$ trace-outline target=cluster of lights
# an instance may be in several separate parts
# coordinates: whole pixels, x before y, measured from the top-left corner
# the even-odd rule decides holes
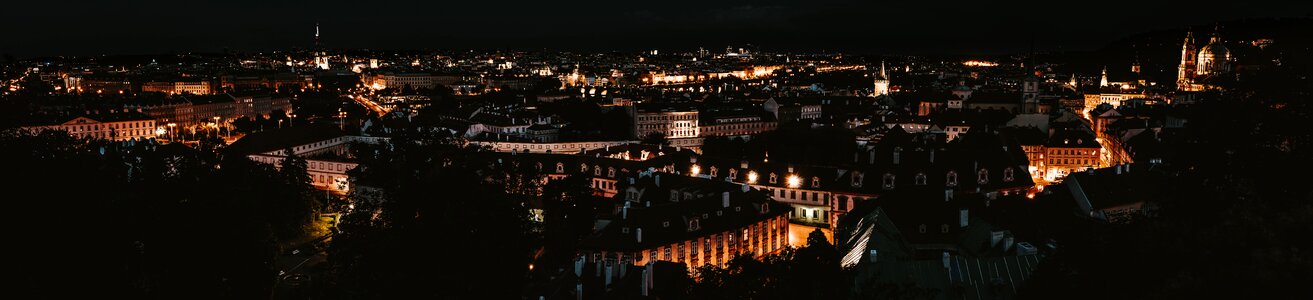
[[[998,63],[994,62],[987,61],[969,60],[964,62],[963,63],[964,66],[973,67],[993,67],[998,66]]]

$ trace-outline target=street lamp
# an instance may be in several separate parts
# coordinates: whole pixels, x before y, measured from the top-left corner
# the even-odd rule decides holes
[[[176,135],[174,129],[176,127],[176,123],[168,123],[167,126],[169,127],[170,141],[171,142],[176,142],[175,139]]]

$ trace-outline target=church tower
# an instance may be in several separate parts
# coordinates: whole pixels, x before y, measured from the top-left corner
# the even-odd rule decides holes
[[[1196,64],[1196,51],[1194,47],[1195,44],[1192,32],[1188,31],[1183,44],[1181,58],[1178,73],[1177,88],[1181,91],[1191,91],[1195,90],[1193,80]]]
[[[886,71],[884,62],[882,60],[880,70],[876,77],[874,81],[874,86],[872,94],[873,97],[889,94],[889,77]]]
[[[317,22],[315,26],[314,51],[314,60],[316,67],[322,70],[326,70],[329,69],[329,58],[323,50],[322,45],[320,41],[320,32],[319,25]]]
[[[1110,84],[1109,83],[1107,76],[1107,69],[1106,65],[1103,69],[1101,74],[1100,87],[1106,87]]]
[[[1027,76],[1023,81],[1022,113],[1037,113],[1039,110],[1038,106],[1039,86],[1039,79],[1035,76]]]

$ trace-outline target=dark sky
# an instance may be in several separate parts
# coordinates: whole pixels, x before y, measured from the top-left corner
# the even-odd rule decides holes
[[[899,1],[869,0],[756,0],[564,1],[512,0],[406,1],[372,0],[368,1],[180,0],[111,1],[7,0],[0,7],[0,52],[23,57],[51,55],[121,54],[152,54],[172,51],[271,50],[310,46],[315,22],[321,23],[324,43],[332,48],[439,49],[498,48],[569,50],[624,50],[708,48],[718,50],[730,45],[752,44],[777,50],[838,50],[854,53],[995,53],[1025,51],[1034,42],[1039,49],[1091,49],[1130,34],[1234,19],[1311,16],[1313,1],[1232,1],[1214,5],[1208,1],[1165,3],[1158,1],[1052,1],[1018,4],[1013,1],[984,0],[961,3],[927,0]]]

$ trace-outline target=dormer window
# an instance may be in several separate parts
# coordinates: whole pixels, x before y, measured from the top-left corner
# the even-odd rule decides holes
[[[941,228],[941,233],[948,233],[950,228],[948,224],[941,224],[940,230]]]
[[[671,190],[670,193],[670,200],[671,202],[675,202],[679,201],[679,192],[674,190]]]
[[[601,167],[599,166],[595,166],[594,169],[594,176],[601,176]]]
[[[718,168],[713,166],[709,168],[709,175],[714,178],[718,176]]]
[[[616,174],[616,171],[614,167],[610,167],[609,169],[608,167],[608,177],[614,178]]]
[[[852,175],[851,180],[852,178],[851,185],[853,187],[861,187],[864,175],[859,172],[853,172]]]
[[[622,233],[623,233],[627,234],[631,232],[630,231],[629,227],[622,227],[621,229]]]
[[[987,184],[988,182],[988,173],[987,169],[980,169],[978,172],[978,183],[981,184]]]
[[[556,166],[555,172],[558,173],[564,173],[564,164],[562,163],[557,163]]]
[[[927,226],[926,224],[923,224],[919,225],[919,233],[921,233],[923,234],[927,232]]]
[[[723,216],[723,210],[717,210],[716,215],[719,216]]]
[[[737,175],[738,173],[736,169],[731,168],[729,171],[729,178],[733,179],[737,179]]]
[[[543,167],[543,164],[540,162],[539,162],[535,164],[536,171],[541,172]]]
[[[670,226],[670,222],[668,221],[663,221],[662,224],[663,228],[668,228]]]
[[[1009,168],[1004,169],[1003,178],[1004,176],[1003,180],[1006,182],[1012,182],[1014,179],[1014,172],[1013,168],[1009,167]]]
[[[703,213],[702,216],[703,219],[705,219],[709,218],[709,214],[707,213]]]
[[[820,178],[818,177],[813,177],[811,181],[811,187],[814,188],[819,188],[820,186]]]
[[[895,175],[890,173],[885,173],[882,180],[883,186],[883,188],[887,190],[893,189],[895,186]]]
[[[918,173],[915,178],[915,184],[919,186],[923,186],[927,184],[927,178],[925,174],[923,173]]]
[[[689,221],[688,230],[689,231],[694,231],[700,229],[699,223],[699,219],[693,219]]]
[[[628,195],[627,199],[631,201],[638,201],[640,197],[641,194],[637,191],[630,191],[626,194]]]
[[[957,186],[958,182],[958,176],[956,172],[954,171],[949,171],[946,176],[946,186],[953,187]]]
[[[586,164],[581,164],[580,167],[580,172],[582,173],[587,172],[588,168]]]
[[[742,211],[742,207],[740,206],[736,206],[735,209],[736,212],[740,212]]]
[[[769,183],[773,184],[777,183],[777,176],[775,173],[771,173],[769,176]]]

